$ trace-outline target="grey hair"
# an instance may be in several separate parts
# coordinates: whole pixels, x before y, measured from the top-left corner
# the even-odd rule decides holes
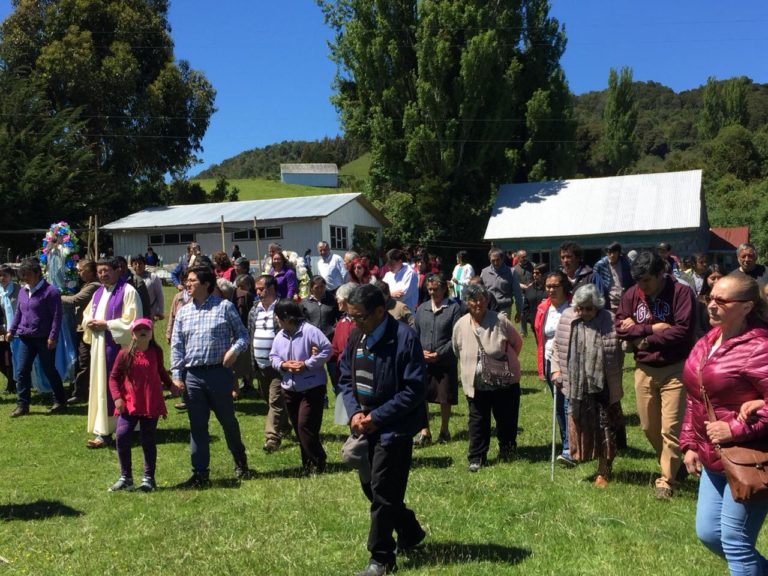
[[[480,284],[470,284],[462,289],[462,301],[476,300],[481,296],[488,300],[489,300],[489,291],[484,285]]]
[[[336,290],[335,294],[335,298],[337,302],[347,301],[352,290],[358,285],[350,282],[342,285]]]
[[[496,255],[500,255],[503,259],[504,254],[503,250],[497,247],[494,247],[489,250],[488,255],[489,259]]]
[[[756,247],[753,243],[749,242],[744,242],[739,245],[736,251],[737,257],[743,250],[747,249],[751,249],[757,253],[757,251]]]
[[[605,304],[605,299],[594,284],[589,283],[581,286],[574,292],[572,299],[572,304],[574,307],[583,306],[589,304],[593,305],[598,309],[602,309]]]
[[[427,275],[425,282],[428,284],[432,283],[435,284],[440,288],[447,291],[448,285],[445,277],[442,273],[438,272]]]
[[[217,286],[221,292],[225,299],[230,299],[234,291],[235,285],[227,279],[223,278],[217,278],[216,283]]]

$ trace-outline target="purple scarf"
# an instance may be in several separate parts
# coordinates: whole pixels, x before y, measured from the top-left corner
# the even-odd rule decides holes
[[[107,306],[105,320],[111,320],[122,316],[123,298],[125,289],[126,281],[122,278],[117,281],[114,289],[110,294]],[[107,377],[111,374],[112,366],[121,347],[113,339],[110,330],[105,330],[106,346]],[[94,316],[98,308],[99,302],[105,290],[104,285],[95,291],[92,301],[92,309]]]

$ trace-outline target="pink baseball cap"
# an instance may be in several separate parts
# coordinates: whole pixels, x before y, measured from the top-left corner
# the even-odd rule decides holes
[[[152,331],[153,327],[153,324],[151,320],[146,318],[138,318],[133,321],[130,327],[132,332],[139,327],[145,327]]]

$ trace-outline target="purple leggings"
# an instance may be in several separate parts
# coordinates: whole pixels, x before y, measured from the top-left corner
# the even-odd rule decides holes
[[[118,418],[116,432],[116,448],[122,475],[131,478],[132,474],[131,442],[133,430],[140,422],[140,435],[144,458],[144,475],[154,478],[157,458],[156,433],[158,418],[134,416],[121,413]]]

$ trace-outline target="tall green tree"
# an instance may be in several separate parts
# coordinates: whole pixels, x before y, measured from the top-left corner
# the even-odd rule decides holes
[[[605,158],[607,174],[619,174],[624,172],[638,157],[636,129],[638,114],[632,83],[632,72],[630,68],[624,66],[619,73],[612,67],[609,72],[608,89],[605,106],[603,113],[603,129],[600,145],[600,149]]]
[[[559,61],[565,47],[565,32],[550,15],[547,1],[491,2],[484,0],[318,0],[328,23],[337,32],[330,51],[338,67],[333,103],[338,107],[347,136],[368,142],[371,154],[370,194],[397,221],[397,240],[412,241],[454,237],[480,239],[485,226],[496,185],[506,182],[569,176],[573,169],[572,145],[574,128],[569,93]]]
[[[103,218],[109,218],[142,206],[144,200],[136,191],[148,189],[147,183],[160,187],[166,175],[178,176],[193,163],[212,114],[215,91],[202,73],[194,70],[184,61],[175,62],[167,17],[168,1],[162,0],[14,0],[14,11],[1,27],[0,57],[8,70],[41,85],[54,110],[79,109],[84,123],[78,126],[78,135],[93,152],[93,175],[81,190],[81,196],[89,211],[99,212]]]
[[[85,121],[80,118],[80,110],[67,108],[54,110],[41,87],[6,71],[0,71],[0,229],[5,230],[48,227],[54,220],[78,220],[85,211],[80,191],[93,176],[94,155],[91,148],[80,136]]]
[[[749,122],[749,115],[747,97],[749,87],[751,80],[743,76],[719,82],[713,77],[709,77],[702,93],[703,106],[699,114],[698,123],[699,135],[701,139],[712,139],[725,127],[734,125],[747,126]]]

